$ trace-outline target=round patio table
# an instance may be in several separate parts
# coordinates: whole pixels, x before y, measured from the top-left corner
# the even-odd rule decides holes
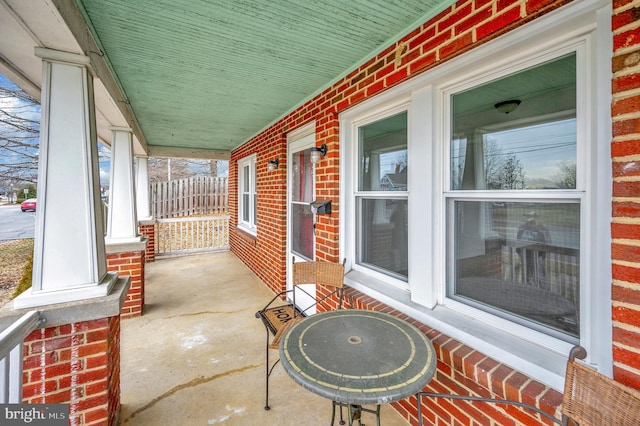
[[[396,317],[381,312],[345,309],[321,313],[304,318],[290,327],[283,337],[280,347],[281,361],[286,372],[299,384],[310,391],[344,405],[381,404],[400,400],[421,391],[431,379],[436,369],[436,357],[433,346],[427,336],[414,326]]]

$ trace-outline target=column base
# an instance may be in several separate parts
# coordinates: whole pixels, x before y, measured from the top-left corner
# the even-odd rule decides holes
[[[116,283],[118,276],[113,273],[107,273],[100,283],[97,283],[60,290],[46,291],[37,291],[32,287],[24,292],[13,300],[13,305],[14,309],[23,309],[77,301],[107,296],[111,293]]]

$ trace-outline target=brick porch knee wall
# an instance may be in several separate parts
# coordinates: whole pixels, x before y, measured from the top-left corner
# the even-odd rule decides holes
[[[142,236],[146,237],[147,241],[147,245],[145,253],[145,262],[155,262],[155,224],[142,224],[142,222],[139,226],[139,231]]]
[[[145,277],[144,273],[145,265],[145,251],[128,252],[114,253],[107,254],[107,267],[109,272],[116,272],[120,276],[131,276],[131,286],[126,299],[122,308],[121,315],[123,319],[140,316],[143,314],[144,304],[144,287]]]
[[[33,404],[45,404],[68,403],[70,411],[69,425],[100,425],[117,426],[120,408],[120,316],[112,317],[35,330],[24,340],[23,387],[23,402]]]
[[[345,297],[348,307],[383,312],[399,317],[417,327],[431,339],[437,355],[437,369],[435,375],[424,391],[495,398],[518,401],[535,406],[559,419],[562,400],[562,394],[471,348],[407,316],[383,303],[360,292],[347,287],[345,293]],[[496,404],[439,399],[435,400],[423,396],[422,401],[423,421],[425,425],[482,425],[497,424],[505,426],[522,424],[529,425],[550,425],[554,423],[531,411],[523,410],[513,406],[500,406]],[[391,404],[412,426],[418,424],[416,396]]]

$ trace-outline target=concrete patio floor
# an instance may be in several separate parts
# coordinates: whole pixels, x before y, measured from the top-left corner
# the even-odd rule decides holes
[[[145,307],[143,316],[121,321],[121,425],[285,425],[329,425],[331,421],[331,402],[304,389],[292,381],[278,364],[270,380],[270,411],[264,410],[265,330],[261,321],[255,318],[254,313],[267,303],[273,295],[245,265],[230,252],[213,253],[158,260],[146,265]],[[381,408],[381,424],[385,426],[405,426],[409,423],[387,405]],[[363,423],[375,426],[375,417],[364,412]]]

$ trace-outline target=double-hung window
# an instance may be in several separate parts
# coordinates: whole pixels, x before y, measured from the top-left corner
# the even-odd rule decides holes
[[[570,50],[551,59],[528,66],[499,78],[444,94],[448,121],[447,179],[443,193],[446,210],[446,297],[532,329],[575,343],[579,341],[581,230],[585,181],[577,178],[584,174],[585,163],[576,161],[586,145],[578,142],[576,51]],[[487,99],[493,104],[487,108]]]
[[[610,33],[610,12],[603,1],[578,2],[437,67],[341,114],[342,172],[344,208],[341,212],[341,248],[349,262],[346,283],[387,303],[498,360],[507,355],[512,366],[560,389],[565,360],[561,356],[576,342],[586,347],[594,364],[610,366],[610,313],[610,248],[607,231],[610,220],[610,125],[610,70],[605,67],[610,50],[605,36]]]
[[[393,111],[384,116],[358,126],[357,156],[357,188],[354,193],[356,209],[356,254],[357,264],[401,287],[405,287],[408,276],[408,225],[407,221],[408,205],[408,162],[407,139],[408,117],[407,110]]]
[[[252,234],[256,235],[257,223],[257,214],[256,205],[257,201],[256,184],[256,154],[238,160],[238,227]]]

